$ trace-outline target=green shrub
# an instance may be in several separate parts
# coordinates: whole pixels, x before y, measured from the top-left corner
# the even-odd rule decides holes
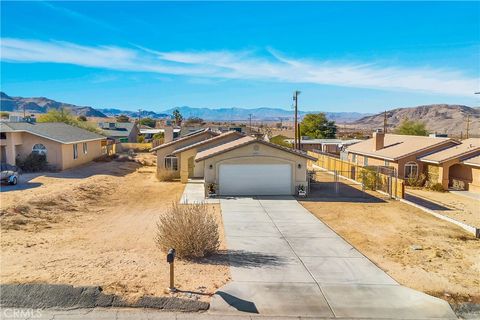
[[[377,188],[377,172],[372,168],[371,168],[366,167],[361,169],[360,174],[360,178],[363,184],[367,190],[376,190]]]
[[[410,175],[405,181],[405,182],[407,186],[416,187],[422,187],[424,186],[427,179],[426,175],[422,173],[423,174],[421,174],[417,176]]]
[[[169,248],[174,248],[178,257],[187,259],[204,257],[213,254],[217,252],[220,244],[218,226],[214,216],[208,210],[207,204],[180,205],[175,201],[165,213],[161,215],[157,224],[157,232],[155,240],[157,245],[163,252],[167,252]]]
[[[444,189],[442,184],[440,183],[433,183],[435,184],[430,184],[428,187],[429,190],[439,192],[445,192],[445,189]]]
[[[23,170],[21,171],[28,172],[35,172],[42,171],[48,169],[48,164],[46,159],[46,155],[31,152],[25,159],[21,159],[20,157],[17,157],[16,162],[17,166]]]
[[[137,137],[137,143],[144,143],[145,141],[145,137],[140,135],[140,136]]]

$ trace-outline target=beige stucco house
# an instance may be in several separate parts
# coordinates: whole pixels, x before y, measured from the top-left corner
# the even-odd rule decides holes
[[[197,153],[195,157],[195,164],[203,166],[203,174],[206,186],[213,184],[217,195],[223,196],[234,195],[295,195],[301,185],[306,189],[308,184],[307,169],[307,160],[317,160],[303,152],[284,147],[248,136],[245,136],[239,139],[210,148]]]
[[[179,159],[180,167],[180,178],[182,183],[187,183],[189,178],[203,178],[204,174],[203,162],[197,163],[194,160],[197,153],[207,149],[233,141],[246,136],[236,131],[229,131],[210,138],[205,140],[200,141],[177,149],[171,153]]]
[[[48,163],[57,169],[62,170],[74,167],[88,162],[102,155],[102,141],[107,140],[104,136],[76,127],[68,125],[64,123],[40,123],[18,122],[2,122],[0,125],[0,132],[1,136],[0,143],[1,149],[0,158],[2,163],[6,163],[14,165],[17,157],[24,158],[33,152],[45,154]]]
[[[441,183],[444,189],[451,187],[458,189],[470,190],[480,192],[480,183],[479,170],[475,165],[477,156],[480,156],[480,138],[472,138],[464,140],[459,144],[441,151],[430,154],[419,159],[424,163],[426,173],[430,182],[437,183]]]
[[[385,134],[382,132],[374,132],[372,138],[355,144],[350,146],[346,149],[349,161],[362,166],[383,166],[395,168],[399,178],[407,178],[410,176],[418,176],[421,172],[425,172],[425,163],[420,160],[420,158],[439,151],[458,145],[458,141],[448,138],[403,135],[391,134]]]
[[[165,143],[162,144],[150,150],[156,152],[157,156],[157,173],[167,171],[173,174],[174,177],[180,177],[180,170],[182,163],[181,158],[173,154],[174,151],[196,143],[220,135],[207,128],[187,135],[174,140],[173,140],[173,128],[170,135],[167,131],[165,133]],[[167,127],[166,130],[170,128]]]

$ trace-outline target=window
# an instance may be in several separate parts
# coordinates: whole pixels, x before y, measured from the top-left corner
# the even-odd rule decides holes
[[[169,155],[165,157],[165,168],[168,170],[177,171],[178,169],[178,161],[177,157],[172,155]]]
[[[352,157],[352,162],[355,163],[356,163],[357,159],[356,154],[353,154]]]
[[[368,166],[368,157],[364,156],[364,166]]]
[[[404,177],[407,178],[412,177],[416,178],[418,175],[418,165],[414,162],[407,162],[409,163],[405,164],[405,172]]]
[[[78,157],[78,144],[73,144],[73,159],[77,159]]]
[[[6,133],[4,132],[0,132],[0,139],[5,140],[6,138]]]
[[[384,162],[384,166],[386,166],[386,167],[390,166],[390,161],[386,160]]]
[[[47,154],[47,150],[45,146],[42,144],[35,144],[32,149],[32,153],[36,153],[41,155],[45,155]]]
[[[87,154],[88,150],[88,146],[87,143],[83,143],[83,153],[86,154]]]

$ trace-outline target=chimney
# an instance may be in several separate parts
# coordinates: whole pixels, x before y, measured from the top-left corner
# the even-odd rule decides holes
[[[167,143],[173,141],[173,127],[171,126],[165,126],[164,129],[164,143]]]
[[[384,148],[384,143],[385,133],[381,130],[383,129],[377,129],[373,134],[373,143],[374,141],[373,151],[377,151]]]

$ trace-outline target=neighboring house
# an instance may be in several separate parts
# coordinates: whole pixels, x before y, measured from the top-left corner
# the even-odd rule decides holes
[[[194,162],[195,157],[197,153],[210,148],[227,143],[231,141],[245,137],[246,136],[236,131],[229,131],[202,141],[178,148],[170,154],[175,155],[180,161],[180,173],[181,183],[187,183],[189,178],[203,178],[203,164],[200,165]]]
[[[454,187],[455,189],[474,190],[480,191],[480,185],[478,169],[474,166],[475,158],[470,162],[470,159],[480,156],[480,138],[473,138],[464,140],[459,144],[444,150],[427,155],[420,159],[424,164],[429,181],[433,183],[441,183],[444,189],[448,189],[450,187]]]
[[[318,150],[324,152],[332,154],[339,155],[342,150],[347,147],[354,144],[362,141],[363,140],[355,139],[346,140],[338,139],[311,139],[303,137],[300,142],[300,146],[301,150],[306,151]],[[294,143],[294,139],[286,139],[286,141],[292,144]]]
[[[468,183],[468,190],[471,192],[480,193],[480,156],[475,156],[477,157],[470,158],[463,161],[462,160],[462,165],[466,166],[471,168],[471,182]]]
[[[355,144],[350,146],[346,149],[349,161],[362,166],[380,166],[393,167],[397,172],[399,178],[406,178],[410,176],[417,177],[419,173],[424,172],[424,163],[419,159],[425,156],[459,144],[458,141],[448,138],[429,137],[391,134],[385,134],[382,132],[374,132],[372,138]]]
[[[133,143],[137,143],[137,138],[140,132],[136,123],[126,122],[100,122],[98,125],[104,135],[110,139],[116,142]]]
[[[213,137],[220,134],[214,132],[207,128],[186,135],[175,140],[173,140],[173,127],[165,127],[165,143],[151,149],[150,151],[155,151],[157,155],[157,172],[170,171],[174,173],[174,176],[179,177],[180,175],[181,159],[172,153],[176,150]]]
[[[74,167],[88,162],[102,155],[102,143],[107,139],[98,134],[73,126],[61,123],[4,122],[0,124],[1,144],[1,162],[14,165],[17,157],[24,158],[33,152],[43,154],[45,154],[48,163],[60,170]]]
[[[146,141],[152,140],[154,135],[158,133],[164,133],[166,129],[162,128],[140,128],[139,133],[139,135],[143,135]],[[180,130],[180,128],[173,128],[173,137],[176,138],[178,137]]]
[[[214,184],[218,195],[224,196],[231,195],[294,195],[300,186],[307,187],[308,183],[307,170],[307,160],[317,161],[317,159],[308,155],[302,151],[298,151],[261,140],[256,139],[250,136],[246,136],[239,139],[216,146],[197,153],[195,157],[195,171],[199,165],[203,167],[203,174],[206,185]]]

